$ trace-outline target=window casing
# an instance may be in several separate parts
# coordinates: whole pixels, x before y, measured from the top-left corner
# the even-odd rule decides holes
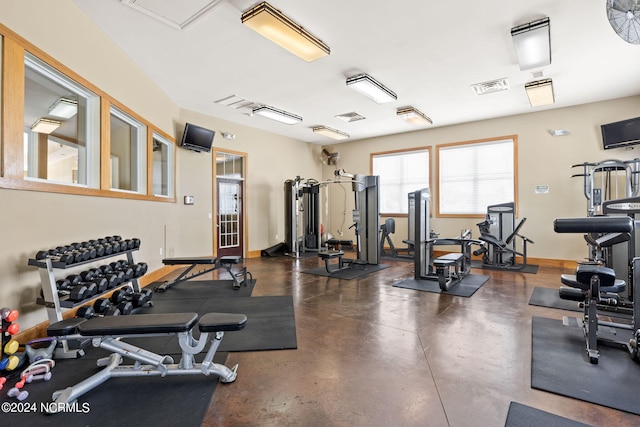
[[[427,147],[415,149],[371,154],[371,165],[372,175],[380,176],[380,211],[382,215],[406,215],[408,211],[408,193],[430,186],[430,149]]]
[[[24,58],[25,64],[24,139],[24,179],[41,180],[65,184],[71,184],[94,188],[99,188],[99,109],[100,101],[96,94],[66,76],[26,51]],[[49,133],[39,132],[33,129],[37,121],[43,119],[47,120],[59,126]],[[69,107],[65,111],[54,107],[59,104],[65,104]]]
[[[175,154],[174,145],[164,137],[154,131],[152,142],[152,179],[153,195],[163,197],[172,197],[174,194],[174,170]]]
[[[517,188],[517,136],[508,136],[478,141],[438,145],[436,151],[438,169],[437,216],[463,216],[480,217],[485,215],[487,206],[508,202],[516,202]]]
[[[146,193],[146,128],[143,124],[119,109],[112,106],[110,116],[110,167],[111,189],[141,193]]]

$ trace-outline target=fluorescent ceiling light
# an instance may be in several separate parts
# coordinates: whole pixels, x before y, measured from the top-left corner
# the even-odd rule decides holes
[[[50,106],[48,111],[49,115],[61,118],[68,119],[76,115],[77,113],[77,101],[71,99],[65,98],[59,98],[55,103]]]
[[[410,106],[399,108],[397,110],[397,115],[401,117],[408,122],[414,124],[427,124],[431,125],[433,123],[432,120],[423,113],[415,108]]]
[[[39,118],[31,127],[32,131],[39,133],[48,134],[52,133],[55,130],[61,125],[61,121],[52,120],[43,118]]]
[[[246,25],[263,36],[306,61],[311,62],[327,55],[330,53],[330,49],[326,44],[289,18],[277,9],[265,2],[263,2],[242,13],[241,21]]]
[[[294,114],[265,105],[254,108],[252,111],[254,115],[255,114],[274,120],[290,125],[302,122],[303,118]]]
[[[367,74],[360,74],[350,77],[346,81],[346,85],[352,88],[376,102],[380,104],[393,101],[397,99],[397,95],[393,92]]]
[[[550,32],[550,22],[548,17],[512,28],[511,33],[518,59],[520,70],[526,70],[552,64],[551,63]]]
[[[529,99],[529,101],[532,107],[550,105],[554,103],[554,93],[551,79],[545,79],[527,83],[525,86],[525,90]]]
[[[333,139],[340,140],[349,139],[350,135],[346,133],[329,127],[323,126],[317,126],[312,128],[313,132]]]

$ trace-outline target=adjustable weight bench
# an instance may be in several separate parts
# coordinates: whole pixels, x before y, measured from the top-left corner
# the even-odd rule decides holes
[[[240,263],[243,258],[239,256],[224,256],[219,258],[215,257],[197,257],[175,258],[166,258],[162,261],[164,265],[188,265],[190,266],[175,279],[169,282],[165,282],[158,286],[154,287],[155,291],[160,292],[164,291],[183,282],[213,271],[220,268],[225,268],[232,278],[234,289],[238,289],[243,285],[247,285],[247,280],[252,280],[252,274],[243,266],[239,273],[232,270],[233,266]],[[195,267],[203,265],[207,267],[195,273],[189,274]]]
[[[317,256],[324,260],[325,264],[326,271],[331,274],[351,268],[355,265],[360,265],[363,269],[366,267],[366,263],[364,263],[360,260],[356,259],[343,259],[344,251],[327,251],[325,252],[319,252]],[[331,259],[337,259],[337,263],[331,263]]]
[[[242,314],[218,313],[208,313],[198,319],[197,313],[170,313],[166,314],[143,314],[128,316],[118,316],[98,317],[87,320],[79,318],[66,319],[51,325],[47,328],[47,335],[63,340],[78,339],[91,339],[92,345],[113,352],[110,356],[98,360],[97,365],[105,368],[75,385],[54,392],[52,397],[54,405],[48,405],[53,409],[71,404],[84,394],[111,378],[124,377],[133,377],[193,375],[217,376],[223,384],[233,382],[236,378],[237,364],[232,369],[212,361],[226,331],[236,331],[245,328],[247,317]],[[125,342],[129,338],[152,337],[177,335],[182,353],[179,363],[175,364],[171,356],[157,354]],[[209,340],[209,335],[212,335],[210,346],[202,362],[196,364],[194,356],[203,351]],[[123,358],[129,358],[135,362],[131,365],[121,365]],[[192,331],[197,326],[200,332],[199,339],[194,338]]]

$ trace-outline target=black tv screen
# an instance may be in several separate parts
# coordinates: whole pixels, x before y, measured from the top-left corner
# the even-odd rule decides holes
[[[601,128],[603,144],[604,149],[611,149],[631,145],[640,144],[640,117],[630,119],[612,123],[601,125]]]
[[[187,149],[199,152],[210,152],[212,147],[213,140],[215,133],[213,130],[208,129],[188,123],[186,123],[182,139],[181,146]]]

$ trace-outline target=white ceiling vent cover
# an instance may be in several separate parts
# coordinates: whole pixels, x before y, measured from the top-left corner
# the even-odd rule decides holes
[[[131,8],[155,19],[178,30],[183,30],[213,9],[225,0],[182,0],[178,1],[172,0],[120,0],[123,4]]]
[[[337,118],[342,120],[346,122],[353,122],[366,119],[365,118],[365,117],[355,112],[349,112],[351,113],[346,113],[334,116]]]
[[[474,84],[471,86],[474,91],[476,95],[480,95],[507,90],[510,88],[509,84],[506,78],[503,78],[495,80]]]

